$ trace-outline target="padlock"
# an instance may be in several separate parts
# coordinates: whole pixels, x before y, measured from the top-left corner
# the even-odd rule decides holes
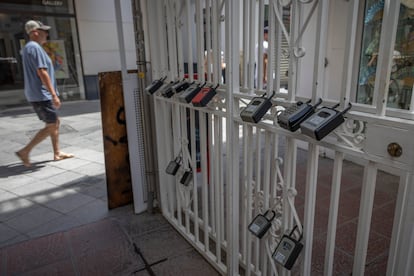
[[[169,163],[166,169],[166,173],[171,175],[175,175],[177,172],[180,166],[181,162],[181,158],[179,155],[178,157],[171,161]]]
[[[265,215],[259,214],[257,215],[249,225],[248,228],[250,232],[259,238],[262,238],[271,226],[271,224],[276,214],[273,210],[268,210],[263,214]],[[270,211],[272,213],[272,217],[268,219],[267,215]]]
[[[302,249],[304,245],[300,241],[302,237],[302,233],[297,241],[294,237],[293,239],[293,234],[298,225],[296,225],[292,230],[289,235],[284,235],[281,239],[272,256],[275,261],[289,270],[292,268]]]
[[[185,171],[180,181],[180,183],[184,185],[184,186],[188,186],[191,181],[192,181],[193,175],[192,170],[188,170],[186,171]]]

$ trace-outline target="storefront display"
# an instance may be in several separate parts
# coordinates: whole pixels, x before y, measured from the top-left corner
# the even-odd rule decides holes
[[[28,39],[24,31],[24,25],[26,21],[32,19],[41,21],[48,25],[52,26],[49,35],[48,41],[43,47],[49,55],[55,66],[56,77],[60,94],[63,100],[78,100],[84,98],[83,76],[81,64],[76,22],[73,1],[36,1],[23,0],[19,1],[1,1],[0,6],[0,103],[1,108],[24,104],[25,102],[23,90],[24,83],[23,76],[22,58],[20,53]]]
[[[400,109],[409,109],[411,101],[414,79],[414,1],[410,0],[402,0],[401,2],[395,43],[394,48],[390,80],[389,85],[387,105],[388,107]],[[377,62],[382,29],[384,5],[384,0],[368,0],[365,2],[364,25],[362,35],[362,46],[360,60],[358,88],[356,102],[366,104],[374,104],[373,100],[374,96],[374,87],[377,68]]]

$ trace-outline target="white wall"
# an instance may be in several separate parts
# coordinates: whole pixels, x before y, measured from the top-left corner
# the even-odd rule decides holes
[[[114,1],[118,0],[75,0],[80,45],[83,63],[84,75],[95,75],[100,72],[113,71],[119,71],[121,68],[115,13]],[[136,69],[136,56],[134,34],[134,29],[131,2],[130,0],[120,0],[121,4],[126,56],[128,69]]]
[[[329,2],[329,10],[327,42],[325,57],[328,61],[328,65],[325,69],[325,77],[322,98],[339,101],[341,93],[343,73],[347,26],[348,22],[349,2],[342,0],[333,0]],[[311,20],[308,27],[304,33],[302,40],[302,44],[306,50],[306,55],[300,59],[300,77],[297,94],[299,96],[307,98],[311,97],[313,83],[312,83],[314,67],[315,40],[317,20],[317,9]],[[303,20],[307,17],[311,4],[306,4]]]
[[[343,77],[345,57],[344,58],[345,48],[347,44],[346,40],[347,34],[348,18],[352,18],[349,14],[349,1],[336,0],[330,2],[330,16],[329,20],[327,52],[326,57],[328,61],[328,66],[326,67],[325,78],[325,87],[324,89],[325,93],[324,97],[332,100],[339,101],[341,93]]]

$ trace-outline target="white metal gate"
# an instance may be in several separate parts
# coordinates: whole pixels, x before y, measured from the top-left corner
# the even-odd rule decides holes
[[[384,1],[382,32],[379,48],[377,77],[375,84],[375,101],[370,105],[355,103],[353,93],[356,75],[359,29],[361,3],[357,1],[334,1],[302,0],[293,1],[179,0],[142,0],[141,4],[145,12],[146,42],[154,80],[166,77],[165,83],[185,79],[214,86],[218,83],[217,95],[204,108],[180,101],[177,94],[167,98],[160,94],[165,85],[153,94],[155,111],[159,168],[160,202],[164,216],[220,273],[230,275],[278,275],[322,273],[326,275],[342,274],[365,275],[368,251],[377,184],[392,185],[384,176],[391,172],[397,182],[397,196],[392,214],[392,231],[386,264],[386,275],[409,275],[413,273],[414,228],[413,145],[411,141],[414,131],[412,103],[408,111],[387,109],[387,93],[395,36],[400,1]],[[343,110],[351,101],[354,107],[347,114],[346,122],[321,141],[281,128],[277,122],[277,112],[294,102],[310,98],[314,104],[321,97],[325,106],[331,106],[338,102]],[[357,162],[361,172],[360,196],[356,202],[358,215],[352,262],[348,271],[336,267],[337,226],[340,220],[341,192],[353,177],[347,168],[349,160]],[[334,77],[326,78],[330,67],[326,64],[333,7],[346,6],[347,21],[342,30],[345,41],[340,81],[333,92],[325,90]],[[303,250],[291,272],[275,262],[272,254],[283,235],[289,233],[297,225],[302,235]],[[240,112],[254,96],[272,93],[276,91],[271,109],[258,124],[241,121]],[[261,240],[248,232],[248,226],[255,216],[273,210],[276,216],[269,231]],[[263,64],[261,43],[265,18],[269,28],[267,84],[263,86]],[[322,265],[317,262],[316,245],[315,237],[321,229],[315,226],[320,219],[326,219]],[[288,90],[281,89],[280,63],[289,61]],[[165,169],[173,160],[181,160],[181,165],[176,175],[166,174]],[[193,171],[191,182],[183,184],[184,173]],[[325,217],[316,211],[318,204],[325,204]],[[329,196],[322,202],[320,195],[323,188],[327,189]],[[284,24],[287,15],[290,21],[288,26]],[[321,156],[328,155],[330,163]],[[287,42],[289,49],[281,48]]]

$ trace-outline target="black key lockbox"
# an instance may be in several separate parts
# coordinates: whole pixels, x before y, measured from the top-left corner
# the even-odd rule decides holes
[[[289,130],[294,132],[299,128],[301,123],[314,113],[317,106],[321,104],[322,100],[320,99],[315,105],[311,105],[310,102],[311,100],[305,103],[299,102],[293,104],[280,113],[277,118],[278,123],[281,127]]]
[[[260,121],[266,113],[272,106],[271,98],[272,98],[275,92],[273,90],[273,93],[271,97],[266,99],[265,94],[261,97],[257,97],[253,98],[249,104],[244,108],[240,114],[241,118],[243,121],[256,123]]]

